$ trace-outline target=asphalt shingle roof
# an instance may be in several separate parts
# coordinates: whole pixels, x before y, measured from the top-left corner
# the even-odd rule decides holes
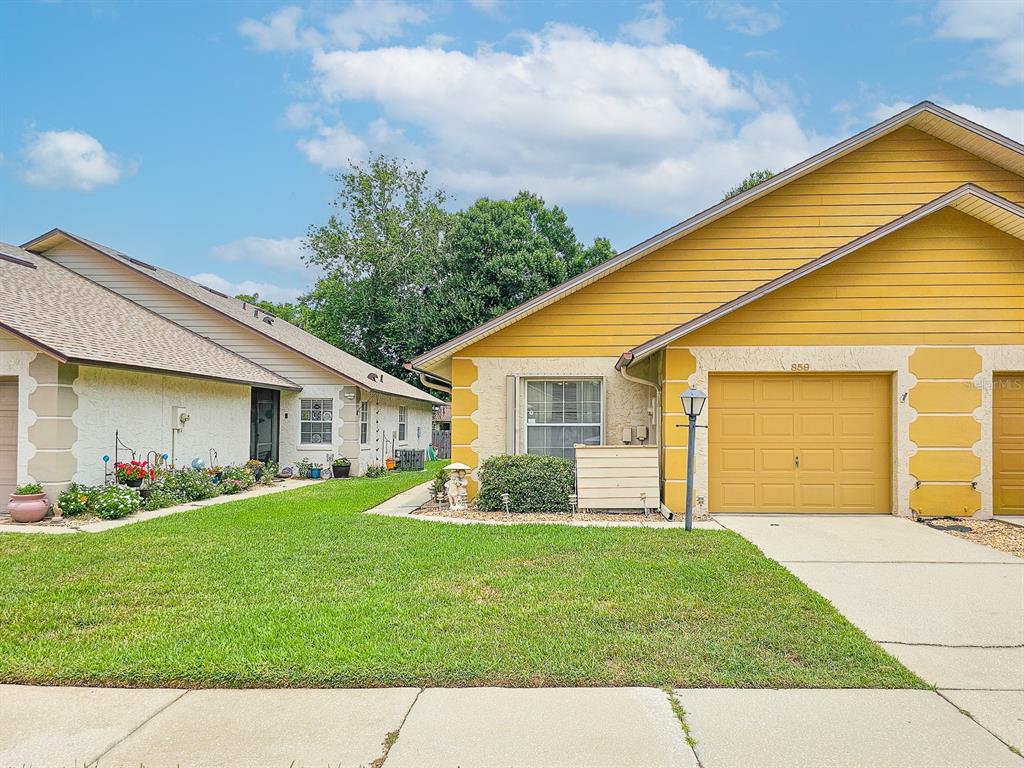
[[[127,367],[231,381],[277,388],[299,389],[295,383],[180,326],[59,264],[13,245],[0,242],[0,326],[42,347],[67,361]]]
[[[106,255],[188,297],[228,317],[322,365],[359,386],[378,393],[438,404],[443,402],[430,394],[373,366],[313,335],[279,318],[272,318],[272,322],[264,322],[265,313],[232,297],[222,294],[174,272],[140,261],[112,248],[62,230],[56,229],[32,242],[40,242],[55,235],[61,235]]]

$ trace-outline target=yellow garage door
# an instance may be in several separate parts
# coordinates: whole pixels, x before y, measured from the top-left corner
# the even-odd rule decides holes
[[[17,379],[0,379],[0,509],[5,510],[10,495],[14,490],[17,478],[17,451],[18,395]]]
[[[1012,515],[1024,515],[1024,373],[999,375],[994,378],[993,415],[993,497],[995,514]]]
[[[724,374],[711,376],[708,404],[709,422],[709,507],[712,512],[889,513],[891,509],[891,380],[889,375],[827,375]]]

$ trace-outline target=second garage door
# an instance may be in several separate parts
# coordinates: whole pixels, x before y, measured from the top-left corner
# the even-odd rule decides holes
[[[994,515],[1024,515],[1024,374],[1006,374],[994,377],[993,420],[993,489]]]
[[[891,507],[891,379],[889,375],[829,375],[723,374],[710,376],[709,407],[709,511],[714,512],[890,513]]]

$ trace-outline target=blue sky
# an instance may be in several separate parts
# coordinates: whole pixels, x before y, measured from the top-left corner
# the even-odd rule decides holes
[[[800,3],[718,0],[684,3],[515,3],[504,0],[414,3],[391,0],[297,5],[266,3],[112,3],[10,2],[0,6],[5,58],[0,73],[0,241],[20,243],[53,227],[65,228],[226,290],[257,289],[266,297],[295,298],[313,277],[300,265],[300,240],[309,225],[327,219],[336,169],[375,150],[408,157],[464,205],[481,195],[506,196],[527,188],[564,207],[582,240],[605,234],[621,250],[707,206],[753,168],[781,169],[909,104],[929,98],[1017,139],[1024,139],[1024,4],[1018,0],[976,0],[972,2]]]

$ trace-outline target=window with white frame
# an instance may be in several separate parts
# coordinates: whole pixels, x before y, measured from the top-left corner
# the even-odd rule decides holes
[[[550,455],[574,459],[574,444],[600,445],[602,436],[602,385],[599,379],[549,380],[526,380],[526,449],[528,453]]]
[[[398,406],[398,441],[406,441],[407,437],[408,411],[408,406]]]
[[[305,444],[332,444],[333,418],[333,399],[310,399],[302,398],[300,405],[300,443]]]
[[[360,403],[359,420],[359,425],[360,445],[366,445],[369,441],[369,401],[364,401]]]

